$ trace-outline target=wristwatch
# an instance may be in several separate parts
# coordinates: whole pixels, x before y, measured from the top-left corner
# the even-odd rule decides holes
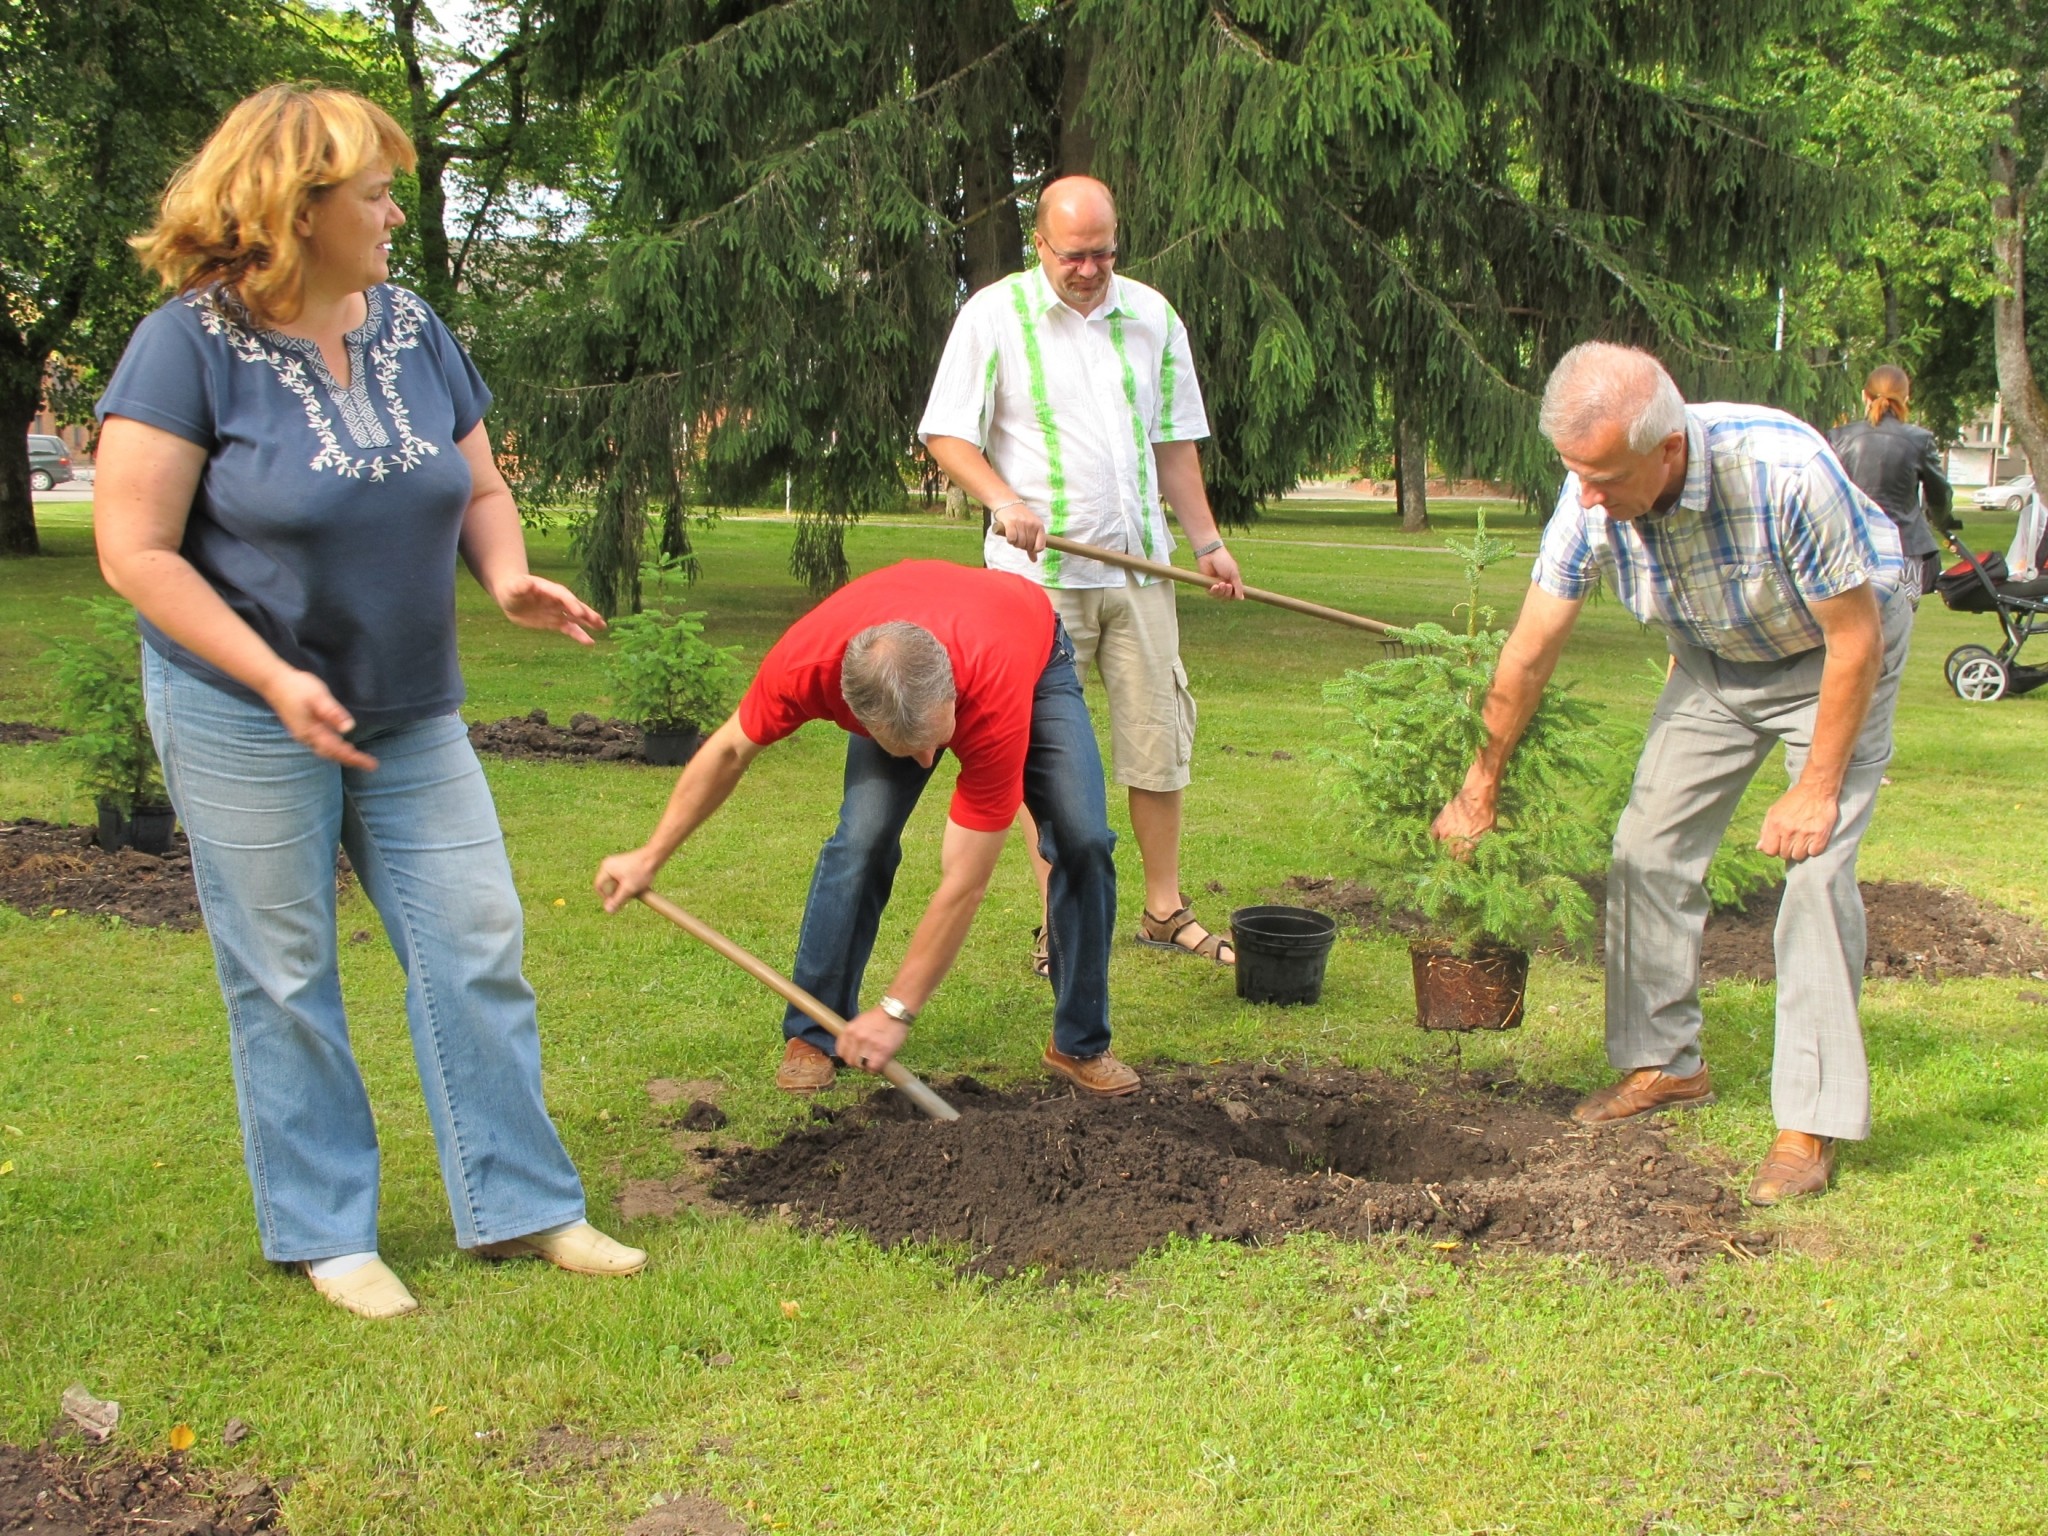
[[[1220,536],[1207,543],[1193,548],[1192,553],[1196,558],[1204,558],[1223,548],[1225,541]]]
[[[907,1028],[913,1025],[918,1012],[891,995],[885,995],[879,1000],[878,1007],[886,1016]]]

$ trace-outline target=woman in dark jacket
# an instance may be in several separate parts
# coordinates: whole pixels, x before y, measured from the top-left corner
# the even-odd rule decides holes
[[[1945,518],[1951,506],[1952,491],[1942,471],[1940,447],[1929,429],[1908,423],[1910,382],[1905,370],[1887,363],[1872,370],[1863,389],[1867,419],[1846,424],[1831,433],[1830,442],[1852,481],[1884,509],[1899,528],[1902,550],[1910,567],[1918,567],[1920,592],[1931,591],[1942,567],[1929,517]]]

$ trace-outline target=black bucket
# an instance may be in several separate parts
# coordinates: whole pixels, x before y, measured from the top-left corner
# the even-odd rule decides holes
[[[1336,932],[1336,920],[1320,912],[1288,906],[1254,906],[1236,910],[1231,917],[1232,941],[1236,954],[1236,987],[1238,996],[1250,1002],[1282,1004],[1314,1003],[1320,999],[1328,957]]]

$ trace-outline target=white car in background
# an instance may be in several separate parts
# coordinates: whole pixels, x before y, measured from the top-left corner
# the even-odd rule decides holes
[[[1982,510],[2001,509],[2016,512],[2022,509],[2035,492],[2034,476],[2023,475],[2005,483],[1980,487],[1972,494],[1975,505]]]

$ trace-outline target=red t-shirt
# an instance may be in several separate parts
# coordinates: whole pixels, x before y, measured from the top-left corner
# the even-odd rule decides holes
[[[855,634],[880,623],[904,620],[929,630],[945,648],[952,663],[956,688],[956,729],[947,747],[961,763],[949,818],[968,830],[999,831],[1009,827],[1021,803],[1035,689],[1050,653],[1056,616],[1041,586],[1017,575],[937,561],[906,561],[871,573],[848,584],[791,627],[769,651],[739,707],[740,726],[749,739],[762,747],[780,740],[811,720],[830,719],[849,732],[868,735],[846,704],[839,686],[844,649]]]

